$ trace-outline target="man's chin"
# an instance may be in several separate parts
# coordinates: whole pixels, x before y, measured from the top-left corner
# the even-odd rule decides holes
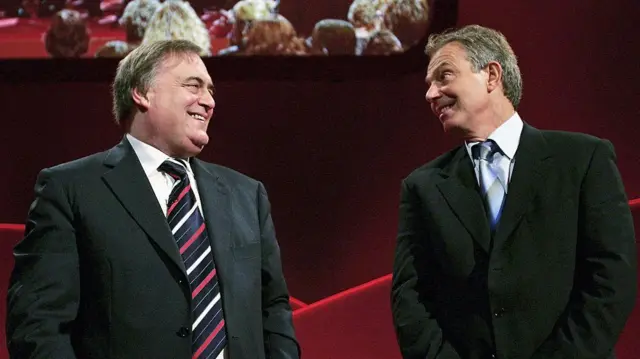
[[[451,120],[452,119],[446,119],[440,123],[442,123],[443,130],[448,133],[453,131],[457,128]]]
[[[208,144],[209,140],[209,136],[205,134],[201,134],[203,135],[194,136],[190,138],[192,145],[200,149],[201,150]]]
[[[178,157],[185,158],[194,157],[200,154],[200,153],[209,141],[198,140],[192,139],[188,139],[187,141],[182,143],[182,144],[177,152]]]
[[[190,154],[190,158],[191,157],[199,155],[201,151],[202,151],[206,144],[195,143],[195,141],[189,149]]]
[[[455,121],[455,119],[450,117],[441,122],[443,123],[442,124],[444,132],[447,133],[454,134],[459,133],[463,130],[462,129],[459,123]]]

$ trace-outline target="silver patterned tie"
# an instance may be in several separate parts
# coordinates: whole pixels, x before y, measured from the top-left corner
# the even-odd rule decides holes
[[[486,202],[487,206],[488,217],[491,229],[494,230],[500,218],[501,212],[505,197],[506,188],[503,182],[505,177],[499,175],[501,171],[497,163],[494,163],[494,156],[499,150],[498,145],[492,140],[487,140],[472,147],[472,153],[475,159],[477,159],[479,164],[479,183],[483,194],[483,198]]]

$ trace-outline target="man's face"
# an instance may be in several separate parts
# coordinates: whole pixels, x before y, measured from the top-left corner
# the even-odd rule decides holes
[[[145,128],[145,136],[151,144],[170,156],[186,158],[197,155],[208,142],[207,128],[215,106],[212,81],[203,62],[197,54],[188,54],[169,57],[161,63],[153,81],[145,96],[146,116],[149,124]]]
[[[445,131],[460,131],[464,133],[469,133],[479,126],[480,114],[487,111],[490,106],[488,84],[488,72],[484,69],[474,74],[471,63],[467,59],[466,51],[459,43],[452,42],[439,49],[433,56],[428,66],[426,80],[427,85],[426,100],[430,103],[432,111],[441,122]]]

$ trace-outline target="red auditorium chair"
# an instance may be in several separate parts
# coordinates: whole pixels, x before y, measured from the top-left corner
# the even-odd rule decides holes
[[[391,318],[390,301],[391,275],[382,277],[311,304],[294,312],[294,324],[297,336],[302,348],[302,358],[308,359],[401,359],[400,353],[398,349]]]
[[[295,311],[305,307],[309,305],[296,298],[292,297],[290,297],[290,304],[292,308],[293,311]]]

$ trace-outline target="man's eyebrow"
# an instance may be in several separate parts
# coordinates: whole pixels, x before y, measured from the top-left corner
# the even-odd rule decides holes
[[[197,76],[191,76],[187,78],[186,78],[185,82],[194,81],[198,82],[201,86],[202,85],[204,84],[204,80],[201,78]]]
[[[438,64],[433,68],[429,71],[428,69],[427,75],[425,78],[425,82],[430,82],[430,76],[439,71],[444,67],[451,66],[451,64],[449,61],[445,60],[446,61],[443,61]]]

